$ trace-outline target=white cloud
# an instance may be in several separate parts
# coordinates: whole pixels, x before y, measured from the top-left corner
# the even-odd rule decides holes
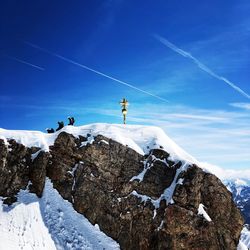
[[[250,126],[249,128],[250,120],[249,113],[243,110],[237,112],[211,109],[197,109],[186,106],[176,106],[146,105],[143,107],[134,105],[133,109],[129,110],[128,117],[128,122],[149,124],[161,127],[173,140],[186,151],[200,161],[207,162],[227,168],[237,168],[242,169],[250,167]]]
[[[231,106],[238,108],[247,109],[245,110],[250,110],[250,103],[230,103]]]
[[[201,163],[200,162],[201,167],[214,174],[220,179],[222,180],[239,179],[249,179],[250,181],[250,169],[242,170],[228,169],[224,169],[215,165],[210,164],[205,162]]]
[[[178,118],[190,119],[203,120],[214,121],[219,122],[223,122],[227,121],[227,118],[211,116],[200,115],[188,114],[182,114],[178,113],[180,114],[169,114],[172,116]]]

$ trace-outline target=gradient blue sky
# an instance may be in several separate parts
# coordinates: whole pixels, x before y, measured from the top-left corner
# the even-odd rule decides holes
[[[0,3],[0,127],[8,129],[43,130],[48,127],[55,127],[58,120],[67,121],[67,116],[72,115],[76,118],[76,125],[98,122],[121,123],[122,119],[118,102],[122,97],[126,97],[130,103],[127,123],[155,125],[162,127],[171,138],[200,161],[207,162],[226,168],[249,169],[250,165],[250,85],[250,4],[249,0],[173,1],[124,1],[120,0],[98,1],[17,1],[9,0]],[[92,72],[52,55],[52,52],[130,84],[169,101],[165,102]],[[178,54],[155,35],[166,39],[180,49]],[[28,42],[47,49],[49,53],[30,46]],[[224,78],[234,84],[240,91],[226,83]]]

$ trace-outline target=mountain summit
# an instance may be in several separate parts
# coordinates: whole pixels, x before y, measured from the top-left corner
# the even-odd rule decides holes
[[[216,176],[201,169],[198,162],[179,147],[159,128],[155,127],[101,124],[93,124],[79,127],[68,126],[53,134],[45,134],[40,132],[24,131],[12,131],[0,129],[0,195],[2,199],[3,213],[7,213],[24,203],[40,202],[41,219],[50,234],[57,249],[84,249],[83,242],[88,240],[88,234],[79,227],[75,227],[75,231],[69,231],[73,221],[67,221],[66,216],[75,213],[77,217],[76,224],[87,218],[92,225],[98,225],[98,235],[103,232],[114,240],[119,243],[121,249],[183,249],[236,250],[243,225],[243,219],[238,209],[234,203],[230,192]],[[114,249],[118,246],[106,239],[98,242],[106,249]],[[63,211],[63,206],[52,210],[57,206],[51,204],[57,200],[67,205],[67,210]],[[55,225],[56,221],[64,225],[57,234]],[[33,199],[21,199],[23,192],[27,195],[32,195]],[[3,242],[10,245],[7,235]],[[29,218],[30,226],[36,222]],[[93,244],[92,249],[102,249]],[[22,249],[29,249],[27,242]],[[48,202],[49,197],[58,197],[53,199]],[[61,231],[68,231],[65,236]],[[81,237],[76,236],[81,233]],[[49,209],[50,215],[48,220]]]

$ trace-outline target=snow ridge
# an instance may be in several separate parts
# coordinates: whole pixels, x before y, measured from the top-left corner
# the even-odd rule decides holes
[[[8,139],[13,139],[27,147],[33,147],[31,146],[40,147],[44,151],[49,151],[49,147],[54,144],[54,142],[59,134],[64,131],[71,134],[76,137],[83,136],[88,137],[87,143],[93,143],[93,137],[99,134],[103,135],[133,149],[140,154],[144,155],[149,153],[151,149],[161,148],[170,154],[170,160],[183,160],[189,163],[198,163],[197,160],[183,150],[172,140],[168,137],[162,129],[152,126],[130,125],[111,124],[101,123],[91,124],[77,127],[73,126],[66,126],[62,129],[52,134],[43,133],[39,131],[10,130],[0,129],[0,138],[4,140],[6,144]]]

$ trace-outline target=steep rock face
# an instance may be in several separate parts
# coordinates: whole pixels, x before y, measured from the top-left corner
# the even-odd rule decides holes
[[[62,131],[57,138],[49,153],[42,152],[37,148],[27,148],[11,140],[7,146],[0,139],[0,180],[3,184],[0,189],[0,195],[6,197],[9,203],[13,202],[18,191],[27,187],[30,180],[29,189],[41,197],[46,175],[52,180],[54,186],[64,198],[71,202],[76,211],[83,214],[94,224],[98,224],[101,230],[119,242],[122,249],[218,249],[236,249],[243,224],[243,220],[239,211],[234,204],[230,193],[216,176],[203,171],[195,165],[188,165],[179,161],[175,162],[171,160],[169,154],[161,149],[152,149],[148,155],[142,156],[135,151],[113,140],[100,135],[94,138],[90,135],[77,138]],[[211,221],[206,220],[206,214],[210,217]],[[197,213],[204,206],[203,213]]]
[[[5,145],[4,141],[0,139],[0,184],[1,182],[0,189],[0,196],[7,198],[3,201],[7,204],[10,204],[16,201],[15,195],[17,194],[20,189],[25,189],[32,177],[29,176],[31,171],[30,170],[31,166],[33,165],[32,160],[32,154],[40,149],[34,148],[27,148],[21,144],[17,144],[15,140],[9,140],[7,145]],[[42,161],[42,166],[46,166],[46,162]],[[43,189],[42,186],[40,189],[40,195]]]
[[[235,249],[238,241],[238,236],[241,232],[243,220],[238,210],[236,209],[230,193],[217,177],[211,174],[206,173],[196,166],[191,166],[183,176],[184,178],[183,185],[178,185],[175,191],[173,198],[175,202],[174,206],[178,206],[179,208],[179,212],[183,213],[183,217],[190,218],[191,223],[196,230],[185,230],[187,235],[183,235],[180,229],[184,226],[191,224],[184,221],[180,221],[178,226],[174,225],[174,226],[179,232],[178,243],[182,242],[191,249]],[[210,223],[197,215],[197,210],[200,204],[204,205],[209,216],[212,220]],[[172,235],[175,230],[171,226],[174,222],[170,220],[166,225],[166,227]],[[174,214],[178,211],[172,208],[174,218],[179,217]],[[194,243],[189,239],[194,237],[198,238]],[[232,227],[232,221],[234,222]]]

